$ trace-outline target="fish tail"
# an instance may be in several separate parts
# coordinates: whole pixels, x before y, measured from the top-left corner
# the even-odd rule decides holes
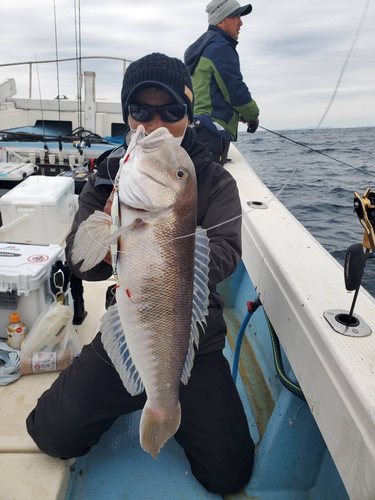
[[[108,239],[110,234],[111,217],[107,214],[96,210],[89,218],[81,223],[75,235],[72,251],[72,261],[74,265],[83,260],[83,262],[79,271],[84,272],[92,268],[104,259],[109,249]]]
[[[179,401],[175,410],[170,412],[163,410],[156,410],[152,409],[148,401],[147,401],[144,407],[141,418],[140,427],[140,443],[143,450],[147,452],[155,459],[160,450],[168,439],[174,435],[180,426],[181,416],[181,407]]]

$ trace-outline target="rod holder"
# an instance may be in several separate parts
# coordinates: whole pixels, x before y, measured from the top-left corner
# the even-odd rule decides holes
[[[365,337],[371,335],[372,331],[371,327],[357,314],[353,314],[350,318],[350,312],[346,310],[338,309],[332,309],[324,312],[324,316],[328,323],[329,323],[333,330],[340,334],[353,337]],[[350,319],[350,324],[348,320]]]

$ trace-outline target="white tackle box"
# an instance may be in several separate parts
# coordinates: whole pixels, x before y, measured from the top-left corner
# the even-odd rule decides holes
[[[37,175],[29,177],[0,198],[0,205],[2,221],[2,227],[0,227],[0,241],[8,241],[33,244],[53,244],[62,245],[70,229],[76,210],[76,206],[74,190],[74,180],[66,177],[50,177]]]
[[[27,332],[31,329],[36,319],[43,310],[51,297],[50,284],[49,278],[53,264],[57,261],[65,261],[64,249],[57,245],[25,245],[14,243],[0,243],[0,338],[6,338],[6,327],[9,323],[9,316],[13,313],[19,313],[20,320],[26,324]]]
[[[38,166],[34,164],[22,162],[12,162],[0,163],[0,182],[4,181],[3,184],[9,182],[20,182],[38,171]]]

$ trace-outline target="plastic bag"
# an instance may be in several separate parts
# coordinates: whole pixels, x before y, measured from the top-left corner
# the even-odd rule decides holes
[[[52,303],[48,305],[38,318],[23,342],[21,346],[21,364],[20,366],[22,374],[32,374],[53,371],[63,370],[69,366],[75,357],[81,350],[77,334],[73,325],[73,301],[70,291],[64,295],[64,300],[56,300]]]

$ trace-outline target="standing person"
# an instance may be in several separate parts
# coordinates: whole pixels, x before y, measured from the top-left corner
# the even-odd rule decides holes
[[[239,491],[249,480],[253,464],[254,448],[243,407],[231,375],[228,363],[223,354],[226,332],[226,326],[223,316],[223,300],[216,290],[216,285],[234,272],[241,256],[241,217],[208,231],[210,240],[209,311],[205,333],[201,333],[200,341],[188,385],[180,384],[181,424],[174,437],[183,448],[196,478],[208,491],[220,494],[229,494]],[[133,131],[141,123],[148,134],[160,127],[166,127],[174,137],[183,137],[181,145],[189,154],[196,168],[198,191],[198,223],[206,229],[241,215],[241,209],[237,186],[232,176],[221,166],[213,162],[206,145],[197,142],[195,130],[188,126],[193,119],[193,89],[191,79],[186,67],[180,60],[155,52],[131,64],[124,77],[121,97],[124,120]],[[91,343],[83,348],[81,355],[58,377],[50,389],[43,394],[27,420],[27,431],[45,454],[64,459],[85,455],[90,449],[112,425],[118,417],[143,408],[146,398],[145,392],[133,397],[128,393],[103,347],[100,331]],[[110,195],[125,145],[119,151],[107,152],[99,159],[97,173],[88,180],[79,198],[79,205],[67,243],[66,256],[73,273],[80,278],[91,281],[105,280],[111,276],[112,270],[108,256],[94,268],[83,273],[71,261],[72,246],[78,226],[96,210],[109,211]]]
[[[236,48],[241,26],[243,25],[241,17],[250,13],[253,7],[249,4],[242,7],[236,0],[212,0],[206,7],[209,26],[207,31],[186,50],[184,58],[192,78],[195,97],[195,126],[198,139],[210,145],[213,160],[223,165],[226,161],[230,142],[237,140],[238,121],[247,123],[249,132],[253,133],[257,130],[259,109],[243,79],[240,68],[239,58]]]

